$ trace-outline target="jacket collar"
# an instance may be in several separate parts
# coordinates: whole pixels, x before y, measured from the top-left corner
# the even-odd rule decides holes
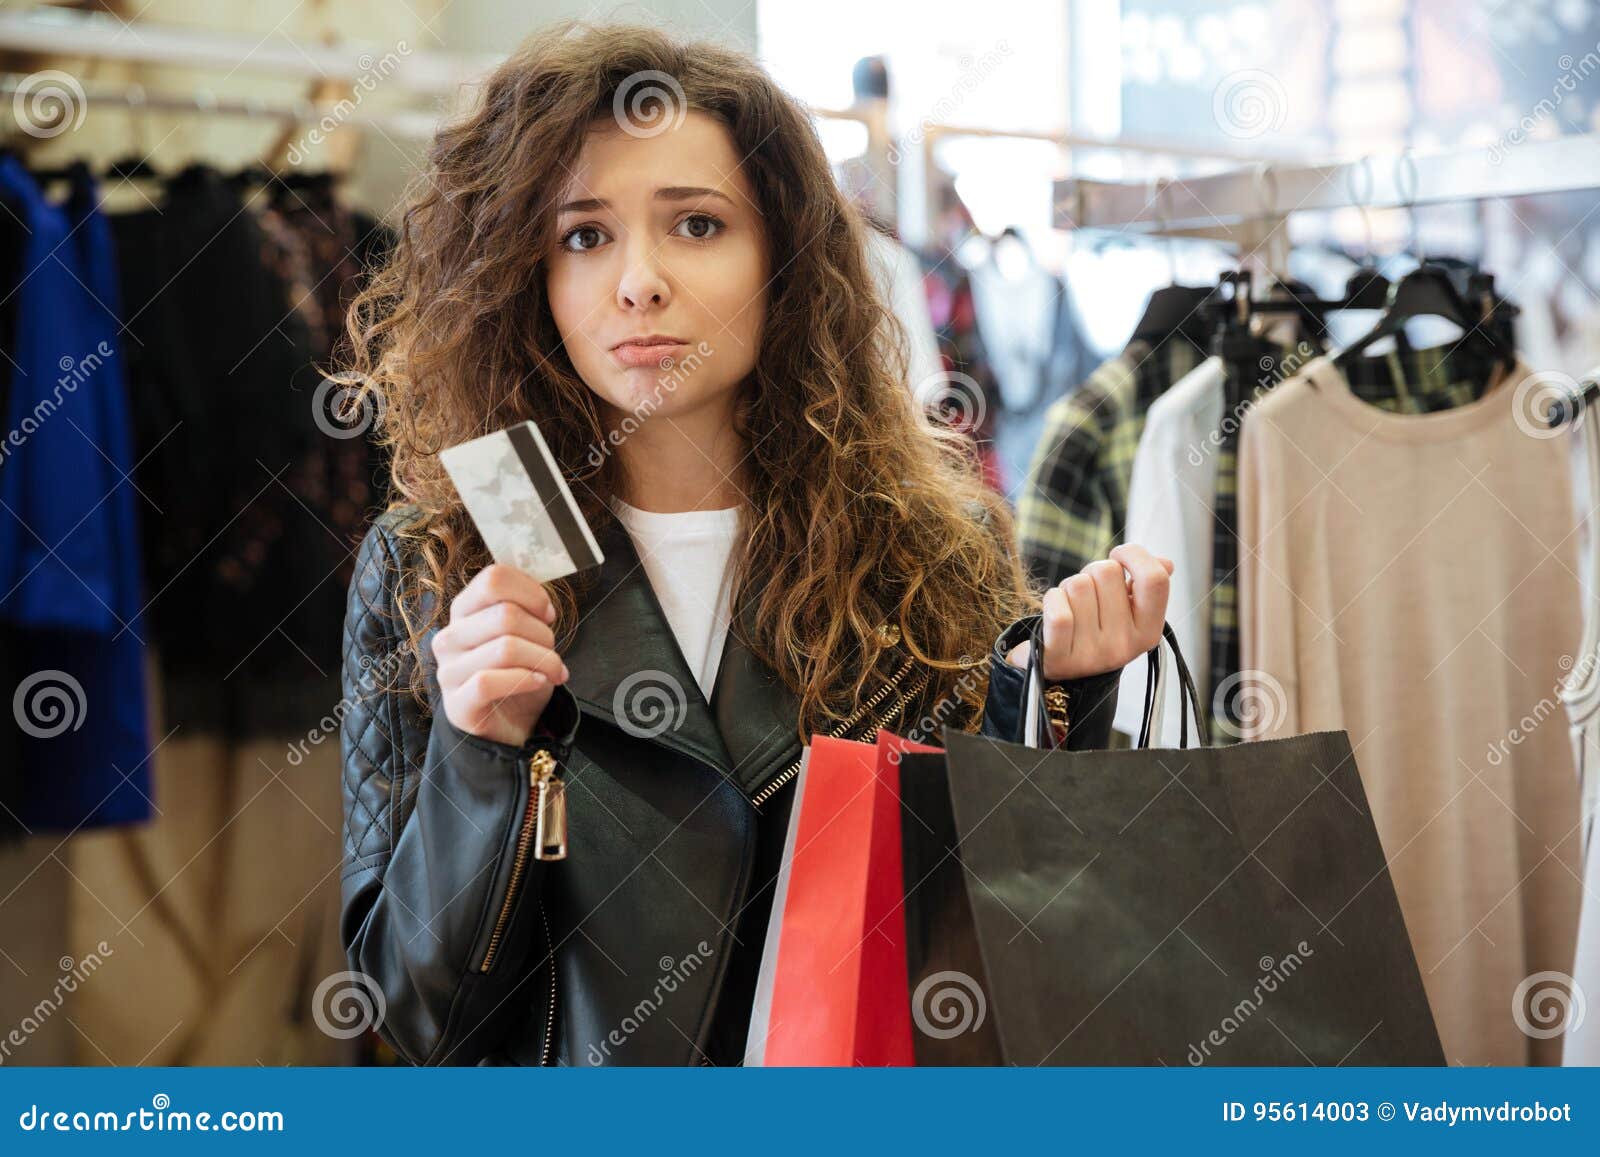
[[[571,674],[567,685],[583,712],[640,739],[687,755],[710,765],[750,796],[800,753],[795,726],[799,702],[767,666],[738,639],[738,629],[729,630],[709,703],[691,672],[624,526],[613,517],[594,531],[604,557],[596,582],[581,593],[578,628],[563,655]]]

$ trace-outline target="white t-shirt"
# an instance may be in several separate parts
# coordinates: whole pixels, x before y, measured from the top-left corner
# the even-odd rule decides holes
[[[727,566],[738,531],[739,508],[665,513],[643,511],[613,497],[612,506],[632,539],[648,578],[689,668],[708,701],[715,681],[731,617],[731,592],[727,579]]]
[[[1224,417],[1224,362],[1212,356],[1151,402],[1133,463],[1124,540],[1174,560],[1166,619],[1172,627],[1199,693],[1205,695],[1209,675],[1213,538],[1213,507],[1216,492],[1217,452],[1215,438]],[[1114,723],[1116,729],[1137,738],[1142,720],[1148,665],[1142,657],[1123,668]],[[1164,683],[1162,725],[1150,743],[1156,747],[1177,747],[1183,705],[1175,666]],[[1190,721],[1190,744],[1197,745]],[[1200,703],[1203,716],[1210,705]]]

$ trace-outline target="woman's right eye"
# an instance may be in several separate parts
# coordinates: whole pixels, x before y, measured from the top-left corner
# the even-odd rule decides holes
[[[590,225],[580,225],[568,231],[561,239],[562,248],[574,252],[583,252],[595,248],[602,242],[598,239],[606,237],[604,232],[596,226]],[[574,244],[575,239],[581,239],[581,244]]]

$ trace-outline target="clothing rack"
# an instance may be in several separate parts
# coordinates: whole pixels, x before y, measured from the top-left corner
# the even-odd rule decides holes
[[[1581,417],[1600,397],[1600,365],[1596,365],[1576,382],[1574,398],[1569,402],[1558,402],[1553,406],[1548,419],[1551,427],[1558,426]]]
[[[400,42],[389,44],[342,41],[334,45],[275,34],[260,38],[143,20],[125,21],[109,15],[44,6],[26,10],[0,12],[0,49],[32,54],[126,62],[206,70],[266,72],[280,78],[352,82],[373,70],[373,62],[395,53],[399,64],[384,80],[384,86],[415,94],[446,95],[489,70],[498,58],[423,50]]]
[[[934,150],[941,140],[960,138],[1027,140],[1051,143],[1066,151],[1077,150],[1114,152],[1237,164],[1264,162],[1278,164],[1291,162],[1223,146],[1195,145],[1176,140],[1126,137],[1106,137],[1087,134],[937,123],[922,124],[903,143],[900,153],[901,163],[913,167],[913,178],[920,186],[923,207],[931,205],[938,193],[939,171],[934,159]],[[927,221],[920,219],[900,222],[902,235],[913,246],[926,244]]]
[[[1600,188],[1600,134],[1579,134],[1496,149],[1483,147],[1423,154],[1411,152],[1316,164],[1282,164],[1270,161],[1218,174],[1134,183],[1071,178],[1055,182],[1055,224],[1062,229],[1106,229],[1149,235],[1207,237],[1263,253],[1270,270],[1283,271],[1288,245],[1287,219],[1293,213],[1345,209],[1413,208],[1420,205],[1528,196]]]
[[[217,96],[208,89],[200,89],[187,93],[155,92],[138,85],[80,83],[71,100],[81,100],[84,104],[120,107],[135,111],[152,111],[265,119],[291,124],[311,124],[327,118],[339,125],[375,127],[392,134],[426,138],[437,129],[437,114],[402,111],[374,113],[341,110],[335,105],[306,100],[279,102]],[[26,74],[0,74],[0,97],[7,98],[36,91]]]

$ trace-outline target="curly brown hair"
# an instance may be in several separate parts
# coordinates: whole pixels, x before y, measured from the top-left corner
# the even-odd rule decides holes
[[[876,290],[866,251],[868,225],[838,188],[808,112],[747,55],[711,42],[683,41],[646,27],[565,23],[531,37],[487,78],[474,110],[436,135],[426,173],[408,190],[396,250],[351,307],[342,373],[359,383],[392,463],[393,505],[417,508],[403,529],[419,561],[397,598],[414,655],[412,690],[425,698],[422,635],[446,616],[449,601],[489,557],[439,460],[444,447],[535,417],[591,526],[614,518],[607,501],[617,484],[616,456],[587,453],[606,438],[599,401],[572,368],[546,298],[542,266],[554,243],[561,173],[575,165],[591,123],[611,116],[618,89],[635,74],[651,71],[675,78],[688,107],[715,116],[731,135],[756,193],[771,247],[770,303],[755,369],[739,388],[735,425],[748,450],[742,540],[731,559],[735,596],[755,634],[742,639],[798,697],[801,739],[842,719],[909,655],[931,669],[928,693],[979,708],[986,680],[973,678],[1002,626],[1037,607],[1037,593],[1016,556],[1009,508],[979,479],[970,439],[930,419],[907,388],[904,332]],[[576,628],[583,575],[546,584],[558,608],[557,649],[565,648]]]

